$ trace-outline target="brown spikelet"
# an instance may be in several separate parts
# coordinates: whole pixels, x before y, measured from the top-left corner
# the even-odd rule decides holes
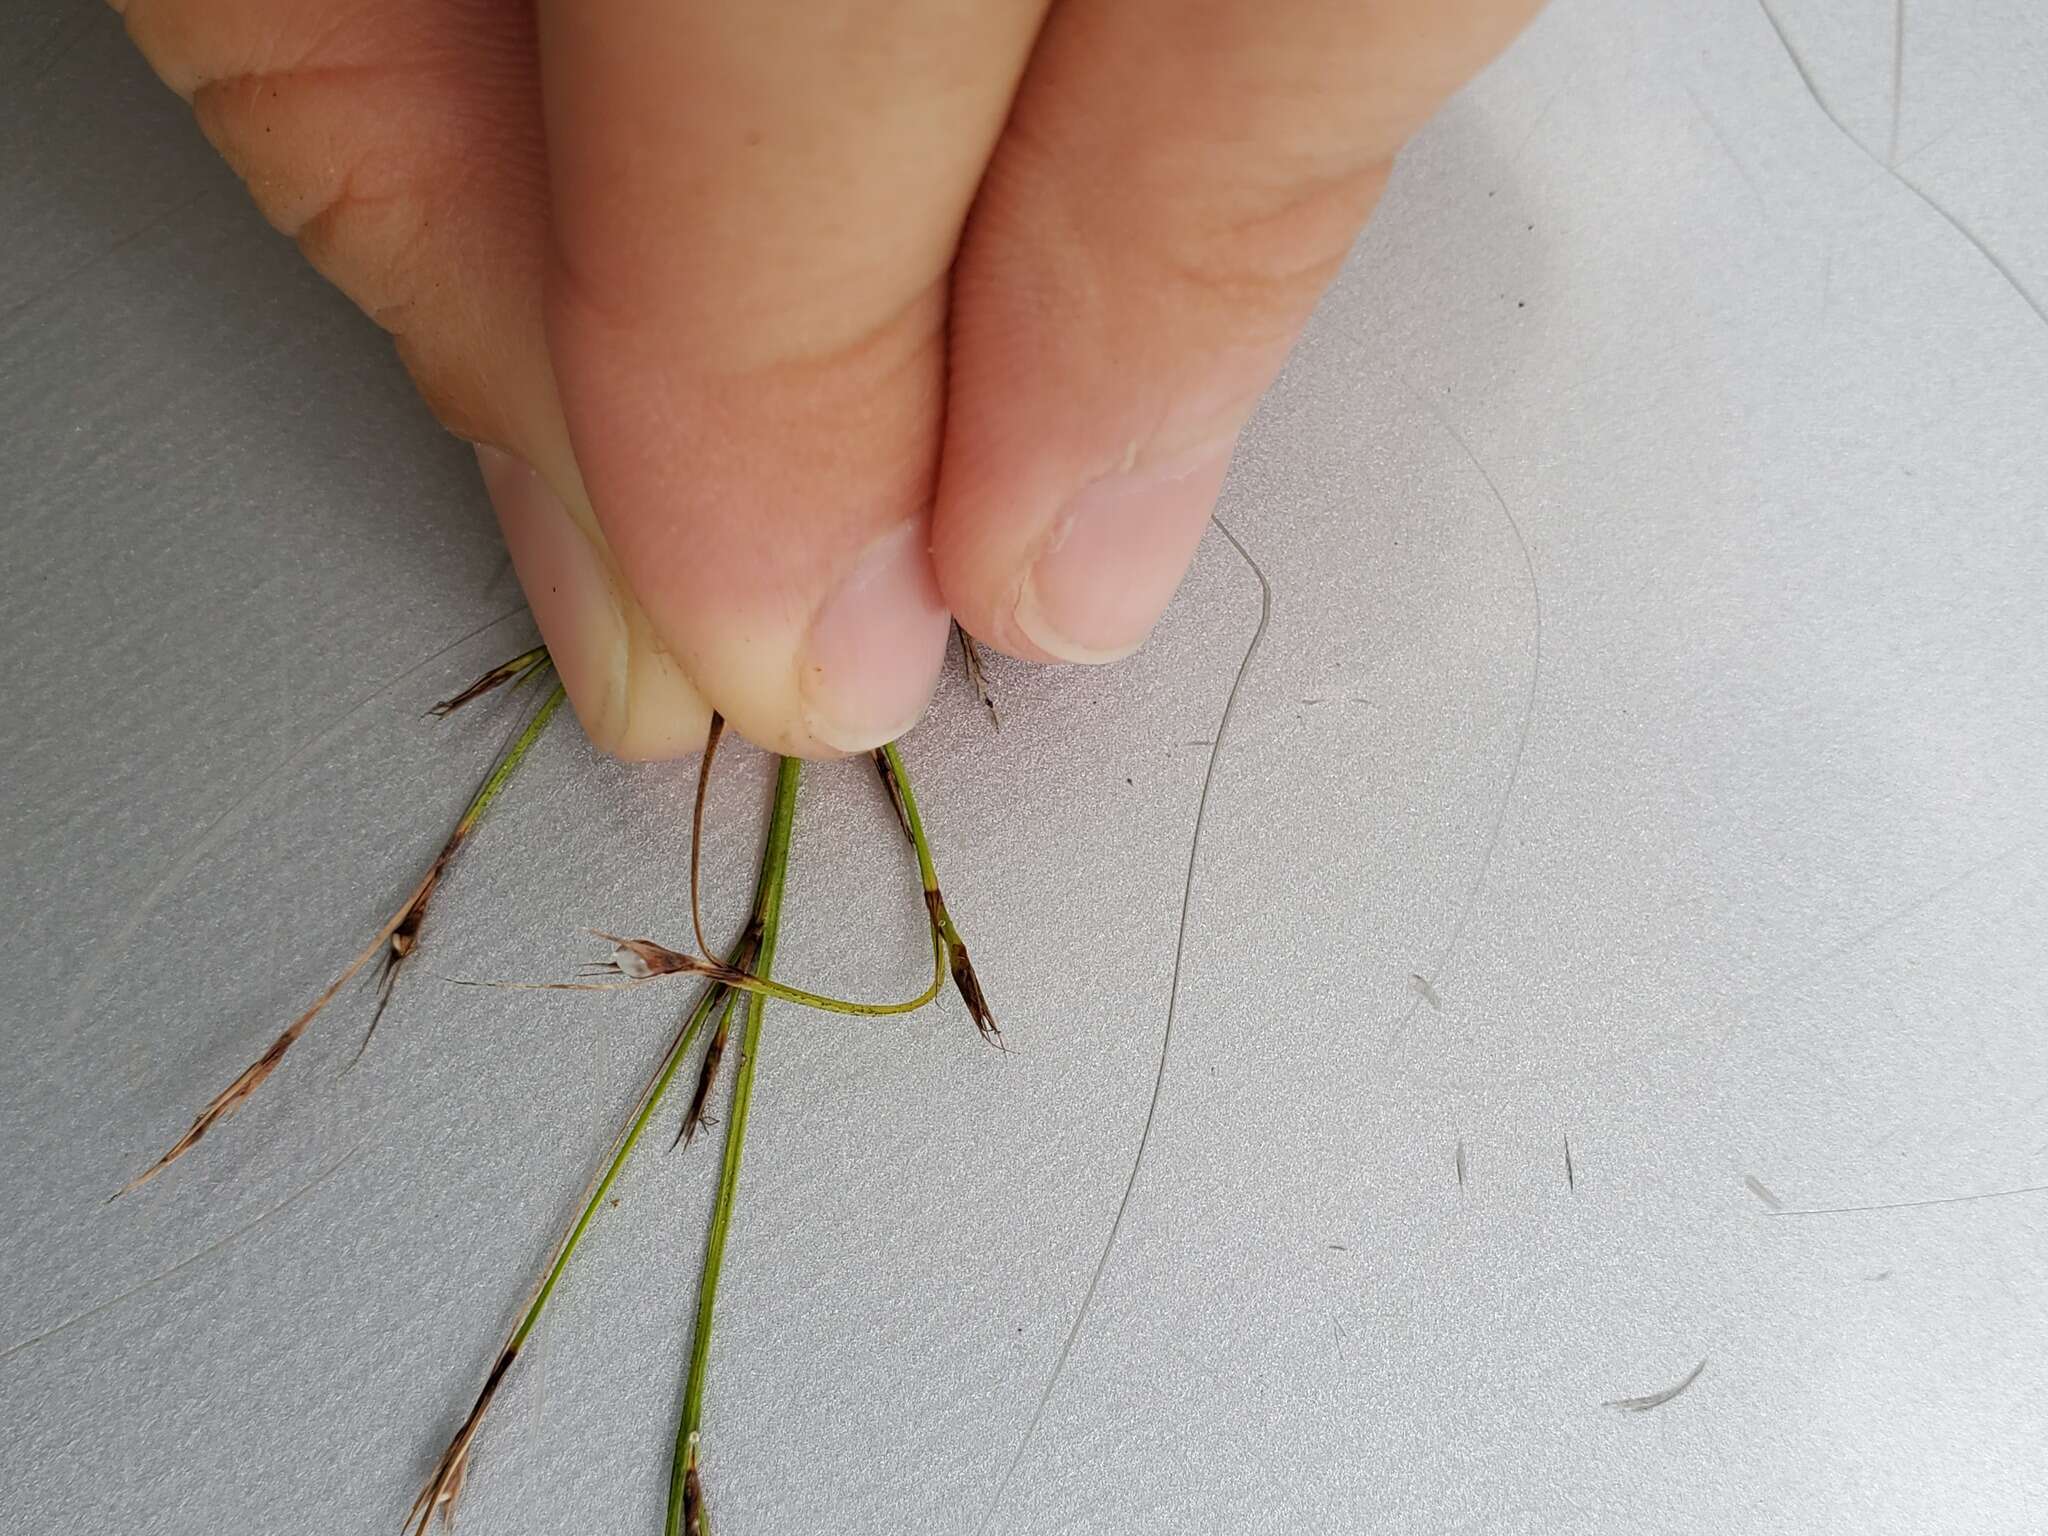
[[[638,981],[672,974],[700,974],[718,978],[730,968],[670,949],[652,940],[622,937],[597,930],[591,930],[599,937],[615,945],[613,957],[596,969]]]
[[[387,1009],[401,969],[417,948],[428,906],[453,858],[466,837],[469,826],[459,826],[440,851],[417,892],[400,912],[398,921],[386,940],[379,968],[377,998],[368,1027],[350,1064],[350,1071],[365,1055]]]
[[[876,748],[871,756],[906,840],[914,845],[915,840],[894,771],[884,751]]]
[[[987,710],[994,729],[1000,732],[1000,720],[995,703],[988,689],[978,645],[965,629],[955,621],[954,630],[960,642],[963,664],[969,687]]]
[[[706,1111],[730,1036],[730,1028],[737,994],[728,988],[713,1006],[722,1008],[717,1027],[708,1043],[695,1090],[673,1146],[687,1147],[700,1127],[709,1123]],[[758,953],[762,929],[761,921],[756,914],[732,953],[729,964],[735,971],[750,971]]]
[[[199,1142],[219,1123],[241,1106],[274,1071],[294,1043],[350,980],[377,954],[385,949],[409,918],[423,912],[426,899],[430,896],[460,838],[457,834],[412,893],[370,941],[314,1002],[273,1041],[266,1051],[199,1112],[186,1132],[152,1165],[119,1189],[112,1198],[118,1198],[152,1181]]]
[[[404,1522],[414,1536],[422,1536],[437,1513],[446,1529],[453,1527],[456,1504],[467,1478],[474,1442],[498,1388],[520,1352],[517,1346],[508,1346],[494,1365],[468,1416],[444,1451],[428,1483],[415,1500]]]
[[[546,646],[537,646],[505,662],[483,674],[458,693],[435,704],[427,713],[433,718],[442,719],[489,693],[530,673],[548,661],[549,655]]]
[[[708,1536],[708,1526],[705,1516],[705,1502],[698,1468],[693,1460],[685,1470],[682,1526],[683,1536]]]
[[[1001,1049],[1003,1045],[1001,1032],[974,970],[966,944],[951,919],[939,890],[933,887],[924,893],[932,926],[945,945],[950,973],[963,1002],[985,1041]]]
[[[963,1001],[983,1038],[995,1047],[1002,1048],[1003,1041],[1000,1029],[982,990],[964,943],[957,940],[949,942],[949,964],[952,977]]]

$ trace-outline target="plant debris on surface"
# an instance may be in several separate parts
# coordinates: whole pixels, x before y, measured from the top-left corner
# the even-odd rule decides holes
[[[696,1313],[674,1444],[665,1536],[707,1536],[710,1525],[704,1470],[706,1380],[718,1289],[735,1202],[766,1005],[772,1000],[838,1013],[872,1016],[906,1015],[935,1000],[949,975],[983,1039],[1000,1047],[1001,1035],[954,919],[940,891],[933,857],[900,748],[891,742],[873,758],[913,852],[933,946],[931,984],[906,1001],[876,1003],[837,998],[772,979],[803,764],[795,758],[778,758],[774,796],[751,910],[738,938],[718,957],[706,937],[699,893],[699,858],[706,789],[725,723],[714,714],[702,757],[692,815],[688,898],[694,953],[645,939],[599,934],[613,946],[608,960],[587,968],[595,979],[567,982],[474,984],[606,991],[683,975],[703,985],[584,1191],[577,1214],[552,1249],[473,1401],[406,1515],[406,1529],[421,1536],[437,1518],[451,1525],[489,1412],[600,1211],[618,1205],[612,1189],[700,1037],[710,1028],[691,1097],[672,1146],[687,1147],[710,1120],[710,1102],[739,1016],[737,1060],[726,1113],[723,1157],[698,1282]],[[266,1051],[199,1113],[188,1129],[159,1159],[116,1193],[118,1197],[149,1183],[190,1151],[270,1077],[296,1040],[346,986],[379,956],[376,1003],[357,1058],[368,1048],[401,970],[420,945],[429,905],[452,862],[554,718],[566,696],[556,683],[500,755],[415,886],[360,952]],[[427,712],[442,719],[500,688],[523,686],[553,671],[546,647],[535,647],[494,668]],[[994,716],[971,645],[962,633],[963,647],[978,694]]]
[[[1604,1406],[1628,1412],[1640,1413],[1649,1411],[1669,1403],[1690,1388],[1705,1370],[1709,1360],[1703,1358],[1682,1380],[1667,1389],[1643,1396],[1609,1400]]]
[[[450,865],[543,733],[566,697],[558,683],[494,764],[415,887],[357,955],[301,1015],[291,1022],[267,1049],[197,1114],[188,1129],[153,1163],[115,1193],[116,1199],[154,1180],[250,1098],[272,1074],[301,1035],[369,961],[381,955],[375,1008],[357,1057],[361,1057],[385,1012],[401,969],[417,947],[428,908]],[[504,664],[431,712],[443,716],[506,682],[534,677],[550,665],[544,649]]]

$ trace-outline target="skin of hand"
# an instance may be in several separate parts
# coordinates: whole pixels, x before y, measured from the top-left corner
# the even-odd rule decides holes
[[[1028,660],[1104,663],[1140,646],[1190,563],[1241,430],[1372,208],[1402,142],[1529,19],[1532,0],[358,0],[115,0],[131,36],[280,230],[382,327],[440,420],[473,443],[518,573],[581,721],[597,744],[629,758],[673,757],[701,746],[711,706],[762,747],[813,757],[860,751],[900,734],[921,716],[944,658],[949,612],[983,642]]]

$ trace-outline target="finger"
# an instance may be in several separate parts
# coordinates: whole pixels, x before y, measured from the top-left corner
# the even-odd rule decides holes
[[[1048,19],[964,239],[953,291],[951,377],[932,546],[946,600],[974,634],[1021,657],[1107,661],[1138,647],[1170,599],[1198,542],[1242,428],[1376,200],[1397,147],[1536,7],[1528,0],[1363,0],[1064,0]]]
[[[998,134],[1039,18],[1039,0],[956,5],[947,0],[715,0],[679,7],[661,0],[540,0],[540,33],[557,251],[549,295],[550,331],[574,444],[603,528],[634,592],[687,671],[735,727],[771,749],[814,755],[864,749],[897,735],[921,714],[942,659],[948,621],[927,558],[929,508],[942,406],[946,276],[980,171]]]
[[[513,467],[487,475],[518,570],[581,721],[596,744],[625,756],[671,756],[700,746],[709,712],[625,593],[582,495],[547,356],[541,297],[547,247],[545,164],[530,10],[515,0],[126,0],[125,25],[153,68],[190,102],[203,131],[244,179],[265,216],[296,241],[314,265],[393,335],[402,359],[440,419],[459,435],[512,450],[543,473]]]

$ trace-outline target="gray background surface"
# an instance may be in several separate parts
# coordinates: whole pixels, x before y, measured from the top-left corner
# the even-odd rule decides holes
[[[998,667],[999,737],[951,679],[912,747],[945,873],[1013,1050],[987,1051],[955,1003],[904,1024],[772,1014],[711,1382],[712,1489],[721,1533],[1584,1532],[2036,1532],[2048,1527],[2048,1194],[2048,1129],[2048,27],[2026,2],[1706,4],[1564,0],[1426,132],[1248,437],[1210,540],[1153,645],[1100,674]],[[231,1126],[142,1196],[104,1203],[329,975],[406,888],[503,732],[502,716],[423,724],[419,711],[530,633],[468,458],[420,409],[381,337],[268,230],[100,6],[13,0],[0,27],[0,644],[15,664],[1,732],[0,1477],[9,1529],[42,1532],[390,1532],[470,1400],[518,1298],[670,1028],[678,997],[463,991],[441,978],[559,976],[592,954],[582,928],[680,935],[689,771],[598,761],[572,729],[553,733],[440,897],[421,962],[355,1073],[362,1004],[332,1013]],[[485,1432],[462,1519],[472,1532],[655,1531],[714,1156],[703,1147],[637,1162]],[[918,973],[921,923],[872,777],[856,764],[810,776],[786,951],[815,984],[879,995]],[[766,777],[737,755],[714,800],[710,898],[728,920],[741,904]],[[1688,1393],[1641,1416],[1602,1404],[1672,1385],[1707,1358]]]

